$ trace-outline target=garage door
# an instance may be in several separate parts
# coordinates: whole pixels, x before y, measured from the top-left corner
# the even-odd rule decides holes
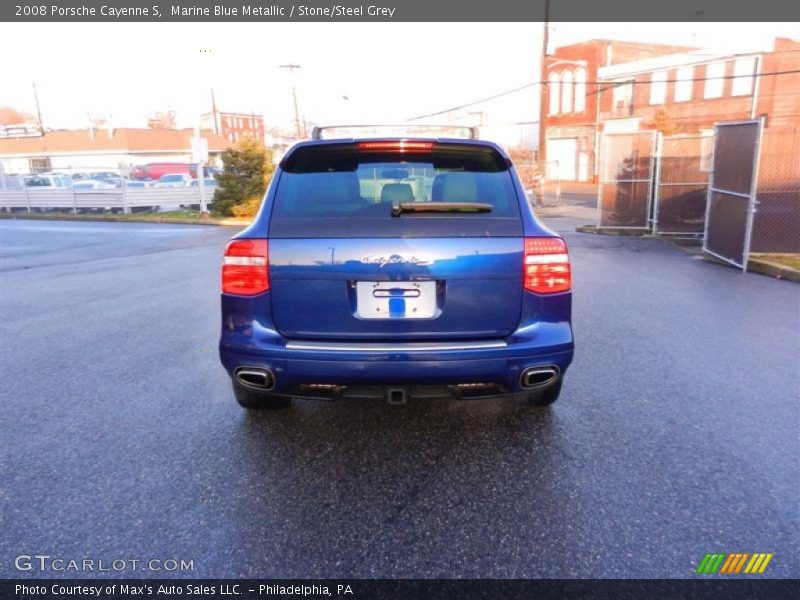
[[[560,180],[572,181],[576,180],[577,144],[577,138],[564,138],[560,139],[552,139],[547,141],[547,157],[548,163],[552,164],[557,160],[558,169],[558,173],[548,173],[548,179],[555,179],[557,175]]]

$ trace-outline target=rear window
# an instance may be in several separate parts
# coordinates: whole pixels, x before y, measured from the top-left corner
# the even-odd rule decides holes
[[[282,174],[278,182],[270,227],[270,237],[317,237],[324,234],[328,237],[414,235],[436,236],[471,235],[518,235],[521,228],[519,208],[510,171],[505,159],[491,147],[450,144],[435,144],[425,151],[366,151],[351,143],[301,148],[292,153],[282,165]],[[399,216],[392,216],[392,205],[432,204],[443,203],[486,204],[492,209],[488,212],[405,212]]]

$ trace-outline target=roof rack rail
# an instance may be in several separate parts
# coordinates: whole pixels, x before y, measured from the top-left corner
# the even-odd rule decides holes
[[[314,140],[356,137],[378,137],[382,136],[413,137],[453,137],[469,139],[477,139],[479,135],[478,127],[462,125],[412,124],[359,124],[355,125],[341,125],[313,126],[310,138]],[[342,134],[324,137],[323,132],[338,131]],[[353,130],[361,130],[358,135],[353,135]]]

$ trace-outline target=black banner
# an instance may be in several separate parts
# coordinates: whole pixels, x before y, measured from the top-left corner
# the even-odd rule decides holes
[[[329,1],[313,0],[267,0],[262,2],[245,0],[73,0],[13,0],[0,3],[0,21],[57,22],[81,21],[192,22],[232,21],[253,22],[371,22],[382,21],[405,22],[534,22],[544,20],[547,8],[548,20],[555,22],[582,21],[658,21],[699,22],[800,21],[800,3],[783,0],[760,0],[756,2],[732,2],[728,0],[672,0],[668,2],[653,2],[638,0],[496,0],[489,2],[478,0],[377,0],[373,3],[348,0]]]
[[[0,598],[80,599],[97,598],[117,600],[129,600],[135,598],[158,598],[164,600],[226,598],[233,600],[284,599],[300,598],[317,599],[335,598],[360,600],[365,598],[388,600],[427,599],[463,599],[596,598],[636,599],[645,598],[747,599],[756,598],[796,598],[800,592],[800,583],[792,580],[757,580],[738,578],[732,579],[658,580],[212,580],[87,580],[4,580],[0,582]]]

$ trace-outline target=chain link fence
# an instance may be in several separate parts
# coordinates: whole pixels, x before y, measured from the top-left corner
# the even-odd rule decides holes
[[[561,204],[561,185],[559,165],[558,161],[548,161],[546,162],[534,162],[530,164],[515,165],[516,170],[528,198],[535,207],[542,207],[557,206]]]
[[[764,254],[800,254],[800,125],[788,126],[768,126],[762,132],[756,194],[750,241],[750,252]]]
[[[656,162],[657,166],[654,203],[653,231],[658,234],[679,235],[701,235],[704,230],[707,194],[714,136],[692,135],[663,136],[658,140]]]
[[[641,132],[604,134],[601,141],[600,176],[598,191],[598,227],[650,229],[650,201],[652,193],[656,131],[643,131]]]

